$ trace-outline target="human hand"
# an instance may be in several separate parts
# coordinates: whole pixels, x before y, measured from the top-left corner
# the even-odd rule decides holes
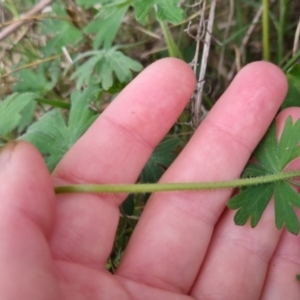
[[[259,299],[299,299],[300,284],[294,279],[300,268],[300,239],[284,231],[278,231],[274,225],[274,212],[270,204],[255,230],[246,225],[242,227],[234,226],[233,213],[225,208],[232,191],[228,190],[156,193],[151,196],[130,241],[117,272],[114,276],[105,270],[106,262],[111,251],[119,219],[119,206],[125,198],[120,195],[71,194],[55,195],[52,186],[75,183],[134,183],[153,150],[179,116],[193,91],[195,80],[188,66],[176,59],[164,59],[150,66],[127,87],[65,156],[50,177],[40,155],[32,146],[24,142],[12,143],[0,153],[0,267],[1,271],[0,298],[5,300],[24,299],[66,299],[79,300],[110,299],[177,300],[200,299],[210,300]],[[274,117],[285,95],[287,87],[284,75],[274,66],[265,62],[258,62],[249,65],[242,70],[202,123],[186,147],[162,178],[161,182],[216,181],[237,178]],[[282,112],[277,119],[282,128],[285,118],[291,114],[295,120],[300,117],[300,108],[291,108]]]

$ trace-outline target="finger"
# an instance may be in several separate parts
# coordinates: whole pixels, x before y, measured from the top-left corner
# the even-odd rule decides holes
[[[267,278],[263,292],[263,293],[260,299],[264,300],[273,299],[281,299],[298,300],[300,292],[300,283],[296,279],[296,274],[300,274],[300,261],[299,257],[300,245],[300,236],[294,236],[287,232],[284,232],[279,245],[272,259],[269,264],[269,269],[267,274]]]
[[[176,59],[164,59],[149,67],[128,86],[124,90],[66,155],[55,170],[53,175],[56,184],[72,183],[134,183],[155,147],[174,123],[186,104],[193,91],[195,82],[193,74],[188,65]],[[104,267],[111,250],[119,218],[119,211],[118,206],[125,197],[109,195],[59,195],[56,219],[57,219],[51,243],[55,256],[60,259],[82,263],[99,268]]]
[[[242,70],[200,126],[187,146],[162,179],[163,182],[212,181],[233,179],[239,176],[255,147],[267,129],[285,95],[287,87],[285,77],[278,68],[271,64],[263,62],[257,62],[249,65]],[[154,194],[148,202],[146,208],[130,241],[118,271],[119,275],[168,290],[188,293],[195,279],[201,265],[215,225],[225,206],[231,191],[227,190],[215,190],[217,191],[183,192]]]
[[[47,238],[52,226],[54,213],[55,197],[51,178],[40,155],[32,146],[25,142],[11,143],[1,151],[0,158],[0,197],[1,201],[0,206],[0,235],[1,239],[0,256],[0,266],[1,270],[0,283],[1,299],[60,299],[60,292],[57,285],[52,259],[49,248]]]
[[[281,232],[275,228],[274,209],[273,202],[267,208],[256,228],[251,228],[249,224],[242,226],[236,226],[233,221],[234,212],[230,211],[226,211],[216,227],[203,264],[197,277],[190,293],[195,299],[221,299],[227,300],[236,299],[254,300],[260,298],[268,267],[268,264],[277,245]]]

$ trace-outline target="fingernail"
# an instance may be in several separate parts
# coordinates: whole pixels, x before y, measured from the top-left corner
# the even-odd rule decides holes
[[[7,163],[9,162],[12,155],[13,150],[17,144],[17,142],[15,141],[10,141],[10,142],[6,144],[3,148],[0,149],[0,169],[4,168]]]

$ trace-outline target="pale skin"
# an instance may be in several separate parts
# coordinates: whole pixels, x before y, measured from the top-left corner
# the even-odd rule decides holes
[[[299,299],[300,285],[294,277],[300,271],[300,237],[275,229],[272,202],[265,212],[257,228],[235,226],[233,222],[233,212],[226,209],[226,203],[232,192],[228,190],[154,193],[150,199],[133,234],[116,274],[112,275],[104,269],[111,251],[119,218],[119,206],[124,199],[124,195],[74,194],[54,195],[53,185],[84,183],[134,183],[154,148],[166,134],[180,114],[193,91],[195,80],[189,67],[181,61],[173,59],[164,59],[150,66],[127,87],[65,156],[50,176],[41,157],[31,144],[23,142],[11,144],[0,153],[0,299],[92,300],[96,299],[173,300],[202,299],[209,300]],[[285,77],[277,67],[265,62],[256,62],[245,67],[239,73],[200,126],[186,147],[162,178],[162,182],[214,181],[238,178],[246,163],[276,114],[285,96],[287,88]],[[288,114],[296,120],[300,117],[300,108],[288,108],[276,118],[281,129]]]

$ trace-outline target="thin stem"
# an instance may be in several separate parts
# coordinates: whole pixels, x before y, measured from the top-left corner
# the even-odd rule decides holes
[[[269,61],[270,60],[270,56],[269,37],[269,0],[262,0],[263,6],[262,26],[263,42],[263,60]]]
[[[47,104],[53,107],[57,107],[70,110],[71,106],[71,104],[66,102],[60,101],[51,100],[43,99],[38,99],[40,98],[34,100],[39,103]]]
[[[282,68],[283,71],[286,72],[295,64],[300,57],[300,48],[295,54]]]
[[[251,178],[238,179],[225,181],[213,182],[203,182],[181,183],[168,183],[146,184],[98,184],[76,185],[58,186],[54,189],[56,193],[147,193],[169,191],[193,191],[200,190],[223,189],[248,186],[269,183],[286,180],[300,176],[300,170],[293,171],[262,176]]]
[[[256,27],[261,17],[263,10],[263,6],[261,6],[257,11],[241,43],[240,47],[238,48],[238,52],[240,56],[240,57],[244,57],[246,47],[250,39],[252,34]],[[228,73],[227,80],[230,82],[235,74],[236,68],[239,72],[238,64],[236,63],[234,63],[231,68],[230,72]],[[244,65],[244,60],[242,62]]]
[[[277,63],[279,66],[281,62],[283,57],[283,51],[285,27],[286,19],[287,4],[288,6],[287,0],[280,0],[279,5],[279,24],[277,34],[278,32],[277,45],[277,50],[276,48],[277,56]]]
[[[225,31],[224,29],[223,42],[228,38],[228,37],[230,29],[231,28],[234,15],[234,0],[229,0],[229,11],[228,18],[226,24]],[[226,46],[225,43],[221,49],[221,50],[218,66],[218,75],[219,79],[221,77],[222,69],[223,69],[225,53]]]
[[[294,39],[293,52],[293,57],[297,51],[298,47],[299,49],[300,37],[300,19],[299,17],[298,25],[297,25]]]
[[[197,88],[197,93],[195,99],[194,107],[195,109],[192,113],[192,119],[193,127],[196,128],[200,125],[201,121],[201,111],[203,91],[205,80],[205,76],[206,72],[207,64],[210,48],[212,34],[215,14],[216,4],[217,0],[211,0],[211,5],[207,24],[204,43],[201,62],[201,66],[198,79]]]
[[[167,25],[166,22],[162,21],[159,22],[159,23],[163,33],[165,41],[167,45],[169,54],[172,57],[176,57],[182,59],[183,59],[183,57],[173,38]]]

